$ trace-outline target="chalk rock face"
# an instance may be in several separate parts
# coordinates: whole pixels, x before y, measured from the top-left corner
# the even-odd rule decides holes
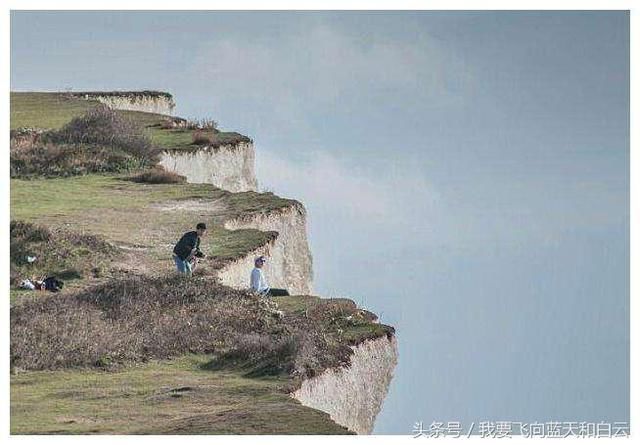
[[[375,420],[381,408],[389,387],[397,361],[397,344],[395,336],[388,338],[384,336],[379,338],[365,341],[353,347],[353,352],[349,367],[329,368],[318,376],[303,381],[301,387],[290,395],[305,405],[328,413],[335,422],[358,434],[368,434],[372,432]]]
[[[167,94],[156,94],[132,93],[123,92],[119,93],[106,93],[102,94],[96,93],[82,93],[86,99],[96,100],[114,109],[136,111],[167,115],[171,115],[175,106],[175,102],[171,96]]]
[[[312,258],[307,238],[306,225],[306,212],[302,204],[298,203],[281,210],[265,213],[261,213],[244,218],[228,220],[224,227],[230,230],[245,229],[253,229],[278,232],[276,239],[243,258],[237,260],[223,268],[219,275],[223,284],[238,288],[249,288],[250,274],[254,266],[254,257],[264,254],[268,259],[263,269],[269,285],[275,288],[287,288],[292,295],[306,295],[311,294],[313,277],[312,264]]]
[[[255,151],[252,142],[241,142],[233,145],[223,145],[216,147],[202,147],[197,150],[176,150],[164,151],[161,156],[160,164],[170,171],[177,173],[186,177],[188,183],[205,183],[212,184],[216,187],[234,192],[253,191],[257,190],[257,179],[255,173]]]

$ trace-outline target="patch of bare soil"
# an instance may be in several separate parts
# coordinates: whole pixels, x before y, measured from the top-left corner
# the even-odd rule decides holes
[[[149,206],[155,210],[168,211],[190,211],[212,213],[218,213],[226,210],[226,207],[221,199],[214,200],[198,199],[190,199],[186,200],[176,200],[166,201]]]

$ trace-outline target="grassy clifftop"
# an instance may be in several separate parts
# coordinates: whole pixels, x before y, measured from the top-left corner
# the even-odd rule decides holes
[[[99,101],[90,98],[86,99],[76,94],[64,93],[32,92],[11,92],[10,97],[11,118],[10,127],[13,131],[22,128],[59,129],[75,117],[81,116],[88,111],[101,105]],[[221,131],[210,129],[201,130],[182,127],[178,125],[174,128],[171,124],[176,121],[182,123],[181,119],[158,114],[135,111],[119,111],[117,112],[131,119],[143,127],[154,145],[161,149],[176,150],[184,149],[197,150],[201,145],[194,142],[196,131],[199,137],[203,138],[207,146],[217,146],[223,144],[235,144],[241,142],[249,142],[250,138],[236,132]]]
[[[91,369],[29,372],[11,377],[11,434],[348,434],[348,430],[334,423],[327,414],[304,406],[292,400],[283,389],[287,383],[286,377],[249,378],[234,370],[214,371],[206,369],[211,357],[207,355],[186,355],[175,360],[155,361],[112,372]]]
[[[371,316],[347,299],[322,299],[310,296],[282,297],[269,301],[238,291],[212,284],[201,278],[187,280],[177,277],[158,279],[135,277],[111,282],[80,292],[37,297],[12,308],[11,316],[11,360],[14,373],[11,377],[11,431],[15,434],[92,433],[219,434],[348,434],[348,430],[333,422],[327,414],[302,406],[288,395],[303,379],[347,362],[350,352],[349,345],[393,333],[392,328],[372,322]]]
[[[343,434],[349,431],[333,422],[327,414],[303,406],[288,394],[302,379],[347,362],[352,346],[366,339],[392,335],[393,329],[375,322],[374,316],[347,299],[323,299],[312,296],[281,297],[267,302],[247,292],[224,287],[212,280],[216,270],[275,239],[279,234],[251,229],[225,230],[224,221],[300,205],[296,201],[258,192],[231,193],[206,184],[133,182],[135,167],[130,171],[81,174],[76,171],[64,177],[34,174],[11,178],[11,305],[11,432],[17,434],[72,433],[272,434]],[[11,128],[66,129],[69,122],[100,106],[98,102],[60,93],[11,93]],[[209,257],[199,266],[198,276],[186,281],[174,275],[171,250],[178,237],[202,220],[210,227],[201,247]],[[135,122],[158,149],[192,149],[194,129],[171,127],[167,116],[128,111],[117,114]],[[16,289],[20,278],[47,273],[65,274],[66,286],[58,295]],[[69,149],[54,137],[41,146],[29,139],[25,144],[35,157]],[[249,140],[245,136],[208,129],[210,140]],[[24,260],[31,254],[39,258],[33,264]],[[12,152],[25,149],[12,141]],[[99,148],[108,152],[112,147],[107,144]]]
[[[60,93],[25,93],[11,92],[10,97],[10,128],[13,130],[24,127],[35,128],[58,129],[68,122],[73,118],[81,115],[98,105],[97,101],[84,100]]]

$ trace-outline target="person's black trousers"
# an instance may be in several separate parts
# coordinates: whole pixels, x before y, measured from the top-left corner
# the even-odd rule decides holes
[[[269,292],[268,293],[269,296],[288,296],[290,295],[288,291],[286,289],[270,288]]]

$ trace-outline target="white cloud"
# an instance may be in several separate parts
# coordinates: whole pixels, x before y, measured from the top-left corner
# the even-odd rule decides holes
[[[343,101],[353,97],[361,99],[379,91],[413,94],[418,90],[421,100],[438,101],[458,100],[459,95],[451,91],[452,79],[456,85],[468,85],[471,78],[466,66],[451,49],[444,50],[426,34],[419,36],[413,41],[393,40],[383,34],[367,34],[366,39],[328,25],[316,25],[308,29],[293,31],[273,39],[262,39],[238,35],[202,42],[197,49],[195,58],[189,65],[194,77],[207,84],[224,85],[216,91],[218,100],[228,96],[238,101],[273,107],[273,113],[296,119],[299,111],[312,101],[314,106],[333,105],[337,99]]]
[[[485,249],[489,246],[521,246],[530,243],[554,243],[568,232],[580,229],[602,229],[624,222],[624,215],[606,208],[618,209],[624,197],[619,195],[615,184],[593,182],[574,187],[571,180],[556,185],[556,195],[541,194],[542,185],[536,177],[513,182],[506,182],[497,178],[492,181],[471,179],[461,187],[452,188],[450,184],[433,184],[428,179],[428,173],[415,166],[397,163],[381,171],[375,170],[364,160],[362,165],[352,164],[325,152],[309,152],[301,160],[282,157],[273,152],[259,148],[257,155],[257,171],[262,186],[276,193],[302,200],[310,211],[312,237],[323,243],[349,243],[362,246],[374,239],[384,240],[389,253],[415,248]],[[593,207],[596,201],[604,207]]]
[[[383,173],[368,171],[356,165],[347,165],[339,159],[326,153],[311,153],[301,161],[281,158],[272,152],[259,150],[257,162],[258,175],[263,188],[303,201],[309,210],[314,231],[334,231],[333,226],[339,227],[349,239],[365,242],[373,237],[378,239],[399,234],[407,235],[417,230],[423,237],[432,231],[428,215],[436,214],[439,203],[439,195],[419,172],[393,169]]]

